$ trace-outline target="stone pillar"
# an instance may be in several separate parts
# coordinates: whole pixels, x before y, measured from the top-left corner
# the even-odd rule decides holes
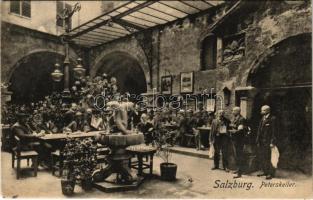
[[[222,38],[218,37],[217,40],[217,65],[221,65],[223,57],[223,49]]]
[[[257,93],[257,89],[251,86],[247,86],[249,87],[239,87],[235,89],[238,96],[237,98],[240,98],[240,104],[241,112],[242,116],[246,118],[246,119],[250,119],[252,115],[253,106],[254,98]]]

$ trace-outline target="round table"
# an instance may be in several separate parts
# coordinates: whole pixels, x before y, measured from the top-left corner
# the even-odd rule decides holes
[[[157,149],[154,147],[143,145],[133,145],[135,146],[130,146],[126,148],[126,151],[132,155],[137,157],[137,161],[132,162],[130,157],[129,162],[129,167],[132,168],[137,169],[138,171],[137,175],[140,176],[144,175],[143,172],[144,169],[149,169],[149,175],[152,175],[153,169],[153,160],[154,154],[155,154]],[[143,160],[144,157],[148,157],[149,158],[149,162],[144,163]]]

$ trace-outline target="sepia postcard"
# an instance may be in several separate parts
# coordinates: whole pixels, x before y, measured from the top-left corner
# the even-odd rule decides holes
[[[68,1],[2,0],[1,8],[1,198],[8,198],[151,199],[262,199],[313,198],[312,165],[312,3],[306,0],[289,1],[285,0],[235,0],[231,1],[215,0],[162,0]]]

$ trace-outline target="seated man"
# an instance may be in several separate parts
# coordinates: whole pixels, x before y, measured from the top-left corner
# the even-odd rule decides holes
[[[74,132],[79,131],[84,131],[84,122],[82,113],[78,111],[79,112],[76,112],[74,117],[73,120],[63,129],[66,131]]]
[[[27,124],[27,120],[28,116],[26,113],[20,112],[16,114],[17,118],[17,122],[11,127],[13,135],[18,136],[21,140],[22,150],[34,150],[38,152],[39,156],[39,161],[48,163],[49,162],[50,154],[51,156],[52,147],[51,145],[45,142],[40,141],[39,138],[40,137],[44,135],[43,133],[35,134],[33,134],[31,130]]]
[[[34,110],[33,116],[32,114],[28,119],[27,123],[28,129],[29,127],[32,132],[40,133],[41,132],[45,132],[45,131],[43,123],[43,118],[42,114],[38,110]]]
[[[43,117],[43,128],[45,131],[45,132],[49,134],[58,133],[58,129],[54,122],[54,120],[52,120],[56,117],[52,114],[48,115],[49,114],[44,114]]]
[[[197,133],[196,128],[196,119],[193,115],[193,111],[192,110],[188,110],[186,114],[186,116],[181,122],[180,126],[181,128],[182,140],[181,144],[185,146],[190,146],[191,139],[190,138],[190,137],[194,137],[194,141],[196,141],[196,137]]]
[[[83,119],[84,123],[83,121],[84,125],[84,132],[88,132],[93,130],[91,126],[92,114],[92,110],[91,108],[87,108],[84,113]]]

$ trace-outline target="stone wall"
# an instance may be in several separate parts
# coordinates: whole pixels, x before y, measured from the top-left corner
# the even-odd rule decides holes
[[[288,38],[293,36],[311,32],[311,8],[309,3],[302,3],[289,5],[283,2],[272,2],[268,1],[262,4],[258,3],[252,3],[259,7],[255,12],[247,13],[246,19],[250,19],[248,21],[247,27],[244,31],[238,30],[236,32],[243,32],[245,36],[245,56],[238,59],[234,59],[227,63],[220,63],[216,69],[217,77],[216,87],[219,95],[222,95],[222,90],[226,85],[232,91],[231,104],[226,108],[227,112],[235,103],[235,88],[248,86],[247,81],[250,71],[258,62],[262,57],[262,55],[274,45]],[[230,18],[234,21],[236,19],[236,15]]]
[[[57,37],[49,34],[36,31],[26,28],[4,22],[2,22],[1,27],[1,77],[3,82],[6,82],[10,80],[10,78],[16,67],[19,67],[18,62],[29,55],[39,52],[56,52],[59,54],[64,55],[64,46],[62,45]],[[70,48],[70,59],[75,62],[77,58],[77,54],[73,48]]]
[[[186,72],[195,71],[195,77],[194,93],[198,93],[205,89],[216,88],[217,94],[223,98],[223,90],[226,86],[231,92],[231,100],[229,105],[225,107],[228,114],[230,110],[235,104],[235,88],[248,86],[247,81],[250,71],[266,51],[272,46],[290,37],[304,33],[311,33],[311,10],[310,3],[305,2],[291,3],[283,1],[266,1],[262,2],[244,2],[228,15],[225,14],[231,7],[228,5],[216,11],[205,14],[191,19],[187,19],[159,28],[153,30],[153,53],[152,69],[149,69],[147,58],[142,48],[134,37],[124,39],[90,50],[91,66],[97,65],[103,56],[113,51],[123,51],[127,52],[139,61],[146,75],[148,85],[151,81],[154,88],[160,89],[160,81],[162,76],[171,74],[173,77],[173,94],[178,94],[180,91],[180,72]],[[214,33],[218,38],[217,60],[218,60],[216,69],[203,71],[200,70],[201,59],[200,61],[201,42],[205,36]],[[237,55],[230,59],[226,60],[224,53],[226,47],[225,40],[230,35],[235,38],[241,37],[244,41],[241,45],[243,53]],[[217,28],[212,31],[212,24],[217,24]],[[152,72],[151,76],[152,80],[150,80],[150,73]],[[224,22],[219,24],[220,20]]]
[[[170,74],[174,76],[173,89],[173,93],[176,94],[180,93],[180,72],[187,72],[194,71],[194,80],[195,78],[194,87],[194,92],[200,92],[199,90],[207,88],[215,88],[215,70],[200,71],[200,47],[199,40],[204,29],[208,28],[208,23],[205,17],[201,17],[196,20],[192,22],[188,19],[184,20],[181,25],[174,25],[170,27],[166,27],[161,31],[160,36],[160,77]]]

